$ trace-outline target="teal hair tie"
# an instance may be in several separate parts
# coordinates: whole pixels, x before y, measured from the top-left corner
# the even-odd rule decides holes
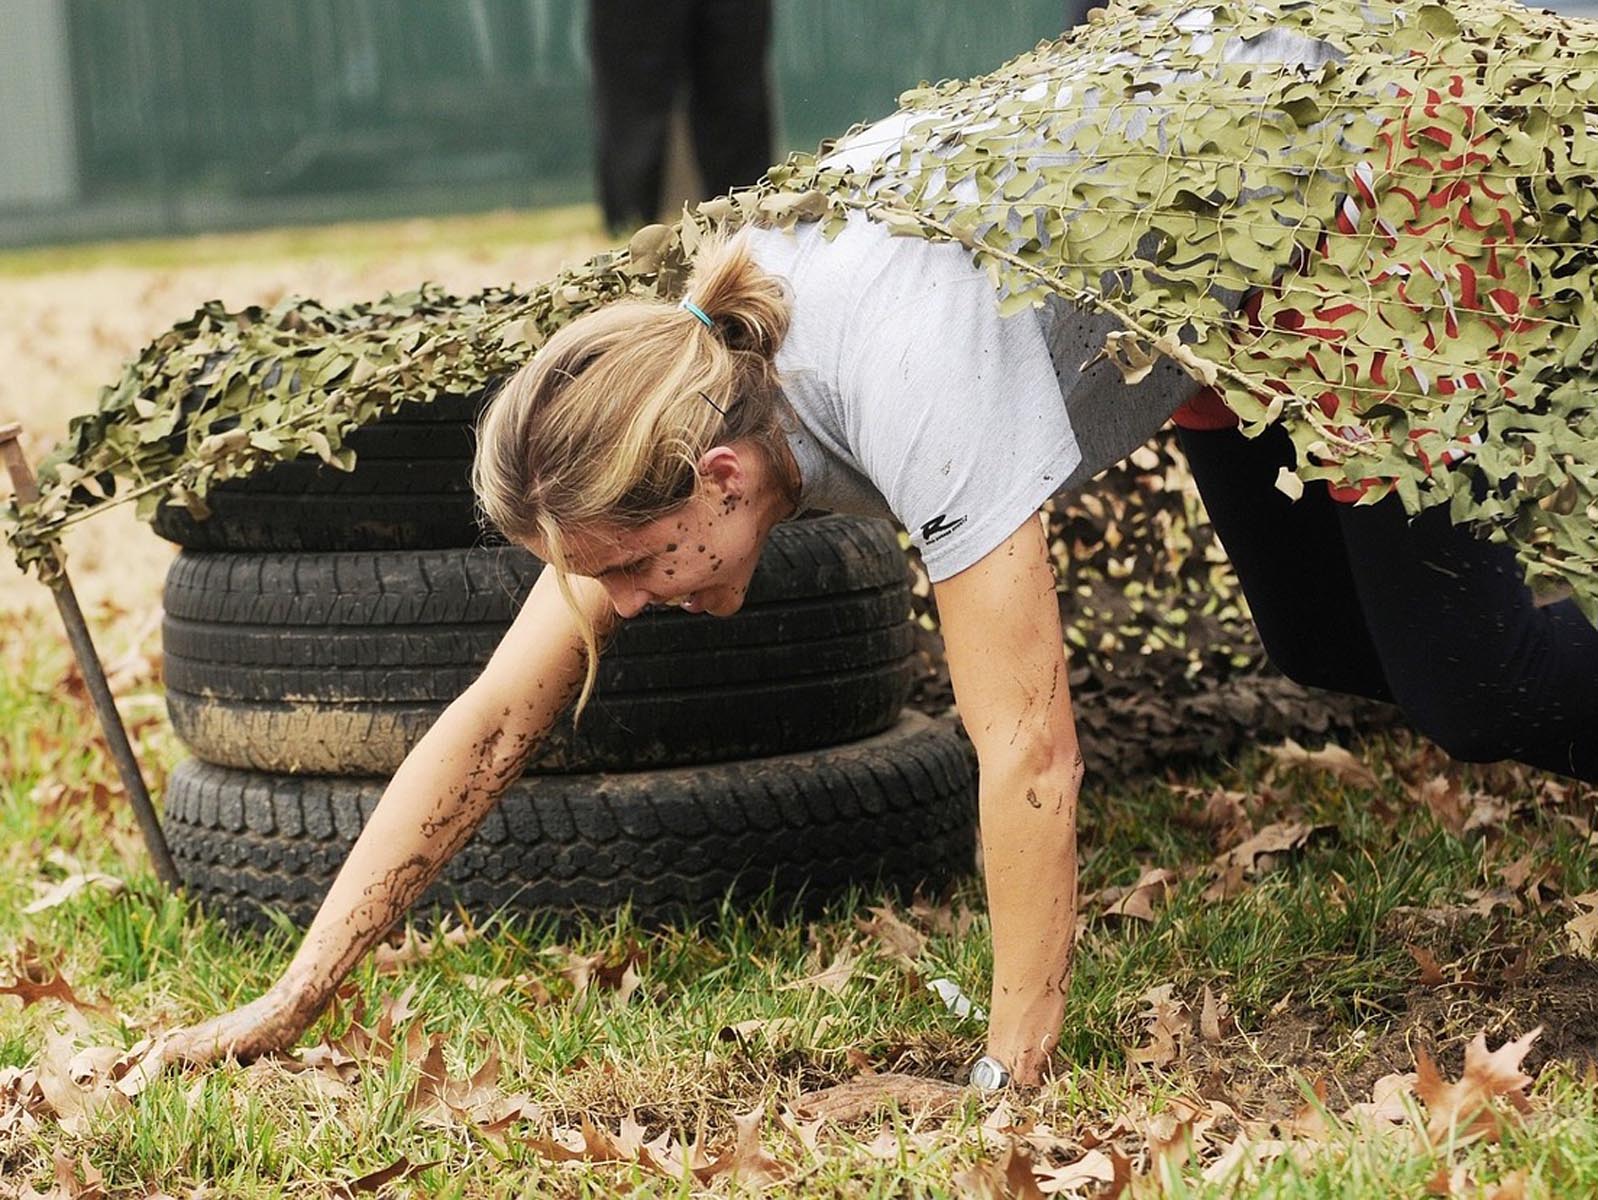
[[[688,311],[708,328],[714,329],[714,323],[710,316],[694,303],[687,299],[683,299],[678,306]]]

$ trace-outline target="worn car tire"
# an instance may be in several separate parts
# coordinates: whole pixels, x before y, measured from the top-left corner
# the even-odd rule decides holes
[[[729,897],[741,904],[768,893],[780,904],[813,908],[852,886],[937,887],[973,868],[976,782],[968,748],[951,723],[910,713],[886,732],[861,741],[800,754],[660,771],[525,778],[514,783],[416,908],[421,919],[459,904],[479,916],[496,910],[605,916],[626,905],[645,923],[713,916]],[[297,923],[307,924],[383,792],[385,780],[271,775],[189,761],[175,768],[165,794],[163,823],[186,889],[232,924],[260,925],[267,909],[279,909]]]
[[[162,646],[169,711],[178,734],[200,758],[222,765],[299,774],[378,775],[392,772],[445,706],[475,678],[543,566],[524,550],[498,548],[350,554],[180,555],[169,572]],[[602,656],[595,695],[575,732],[568,722],[551,734],[529,764],[536,771],[623,770],[779,754],[864,737],[888,727],[898,715],[916,674],[906,564],[890,525],[856,518],[828,517],[780,525],[772,532],[742,611],[722,620],[669,611],[645,614],[626,623]]]
[[[408,404],[397,413],[348,433],[344,444],[357,454],[353,471],[340,471],[312,455],[282,462],[249,477],[218,483],[205,498],[210,514],[198,519],[181,506],[163,502],[151,520],[157,534],[185,548],[218,551],[347,551],[470,546],[483,540],[470,483],[475,420],[485,401],[477,397],[445,397],[427,405]]]

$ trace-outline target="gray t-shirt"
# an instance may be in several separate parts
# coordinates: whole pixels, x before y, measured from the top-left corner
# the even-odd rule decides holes
[[[1116,324],[1062,303],[1001,318],[992,282],[958,245],[889,235],[885,229],[858,215],[830,243],[811,222],[792,232],[750,229],[752,255],[763,269],[785,280],[793,301],[791,330],[775,358],[784,392],[800,423],[789,438],[802,478],[801,506],[897,518],[907,529],[934,583],[962,571],[996,547],[1051,496],[1076,487],[1142,444],[1197,386],[1164,359],[1143,384],[1130,388],[1106,361],[1083,369]]]
[[[804,506],[895,517],[906,527],[934,582],[959,572],[991,551],[1050,497],[1077,488],[1142,444],[1199,387],[1168,359],[1161,359],[1143,382],[1129,388],[1109,361],[1087,366],[1119,324],[1112,317],[1078,309],[1060,297],[1009,318],[999,318],[995,287],[961,246],[895,236],[856,213],[832,242],[811,222],[788,232],[754,229],[747,232],[757,263],[787,281],[794,302],[791,330],[775,361],[800,426],[789,439],[801,471]],[[1275,29],[1247,40],[1216,28],[1215,10],[1200,7],[1179,16],[1177,25],[1196,40],[1224,36],[1223,60],[1311,71],[1340,56],[1330,43]],[[827,161],[865,171],[901,146],[908,125],[929,115],[897,113],[840,142]],[[1153,108],[1146,135],[1162,143],[1168,113]],[[1061,107],[1062,119],[1076,119],[1092,107],[1085,98]]]

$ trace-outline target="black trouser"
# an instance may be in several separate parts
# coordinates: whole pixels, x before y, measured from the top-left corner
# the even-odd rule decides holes
[[[703,184],[711,197],[757,182],[771,164],[771,105],[768,82],[768,52],[771,24],[770,0],[591,0],[589,38],[594,77],[600,193],[605,222],[615,232],[655,220],[659,209],[670,116],[680,88],[687,86],[693,145]]]
[[[1273,487],[1279,467],[1293,463],[1294,450],[1284,430],[1275,427],[1256,440],[1235,431],[1178,431],[1206,507],[1243,586],[1267,653],[1280,670],[1300,683],[1396,702],[1416,728],[1459,760],[1512,760],[1598,783],[1598,633],[1569,600],[1537,607],[1509,548],[1488,543],[1449,523],[1446,508],[1430,509],[1411,522],[1395,496],[1367,507],[1332,500],[1322,484],[1311,483],[1294,503]]]

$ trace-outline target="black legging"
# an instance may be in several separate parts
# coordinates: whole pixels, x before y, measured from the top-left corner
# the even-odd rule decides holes
[[[687,87],[689,124],[700,177],[708,195],[715,196],[755,183],[771,164],[773,109],[768,65],[773,17],[769,0],[589,0],[589,43],[594,79],[600,195],[606,226],[614,233],[626,233],[658,217],[670,119],[679,88]]]
[[[1537,607],[1509,548],[1488,543],[1450,524],[1445,508],[1431,509],[1410,522],[1395,496],[1369,507],[1338,503],[1317,483],[1308,484],[1300,501],[1291,502],[1273,486],[1280,467],[1293,463],[1294,451],[1284,430],[1276,427],[1254,440],[1234,430],[1178,432],[1211,519],[1241,581],[1268,656],[1286,675],[1304,684],[1396,702],[1416,728],[1456,758],[1467,761],[1512,760],[1598,783],[1598,632],[1569,600]]]

